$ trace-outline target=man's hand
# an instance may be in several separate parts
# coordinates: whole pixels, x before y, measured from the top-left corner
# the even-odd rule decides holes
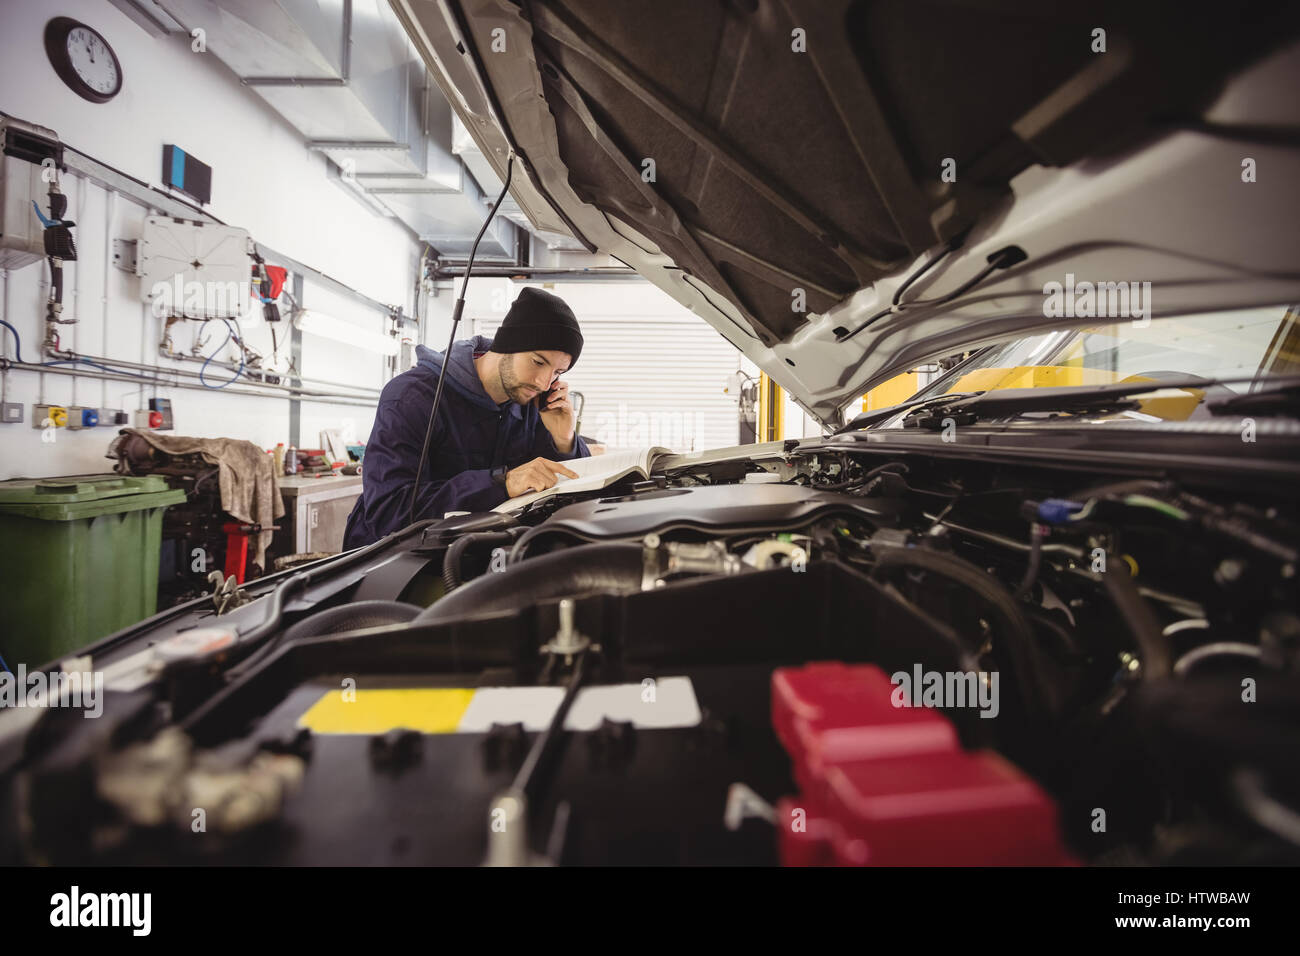
[[[576,479],[579,475],[562,464],[542,457],[538,457],[506,473],[506,490],[509,497],[513,498],[530,491],[542,491],[557,484],[557,474]]]
[[[568,383],[562,380],[557,382],[549,403],[540,408],[541,421],[550,433],[559,452],[566,454],[571,452],[575,439],[575,430],[574,411],[568,396]]]

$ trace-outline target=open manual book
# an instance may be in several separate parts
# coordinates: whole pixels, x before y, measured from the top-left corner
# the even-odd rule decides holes
[[[599,490],[630,474],[636,474],[642,479],[649,478],[655,461],[661,455],[672,454],[672,450],[659,445],[645,448],[614,452],[563,461],[563,465],[579,475],[576,479],[557,475],[557,484],[543,491],[526,493],[507,500],[493,509],[497,512],[515,512],[534,502],[557,494]]]

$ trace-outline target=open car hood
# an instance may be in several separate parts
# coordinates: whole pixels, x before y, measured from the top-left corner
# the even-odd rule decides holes
[[[701,316],[827,426],[840,424],[843,405],[875,384],[925,361],[1021,334],[1098,321],[1045,315],[1044,285],[1072,281],[1152,283],[1142,318],[1300,300],[1294,252],[1300,200],[1300,116],[1293,90],[1300,88],[1300,7],[1241,3],[1230,17],[1181,5],[1106,3],[1055,10],[1038,3],[816,0],[666,0],[648,5],[586,0],[393,0],[397,11],[450,102],[502,180],[513,149],[512,195],[537,229],[573,235],[591,250],[615,256]],[[1018,251],[968,292],[937,304],[976,277],[1009,246]],[[902,309],[890,307],[906,280],[941,255],[942,260],[906,288]]]

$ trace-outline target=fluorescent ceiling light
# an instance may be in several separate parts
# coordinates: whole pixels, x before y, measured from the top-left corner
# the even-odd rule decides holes
[[[302,310],[296,314],[293,321],[295,326],[304,333],[319,336],[385,355],[396,355],[401,347],[394,337],[367,330],[343,321],[332,316],[311,310]]]

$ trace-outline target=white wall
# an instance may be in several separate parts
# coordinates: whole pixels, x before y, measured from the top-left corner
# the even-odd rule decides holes
[[[173,142],[213,168],[211,214],[250,232],[255,240],[307,264],[381,302],[408,305],[419,248],[397,221],[376,217],[327,179],[325,157],[306,148],[299,134],[210,54],[193,53],[185,37],[153,38],[104,0],[0,0],[0,111],[55,130],[65,143],[137,178],[158,184],[164,144]],[[161,326],[140,301],[139,279],[105,264],[113,238],[138,239],[147,209],[70,175],[63,177],[80,261],[65,265],[65,317],[78,317],[78,324],[59,327],[63,346],[85,354],[168,365],[156,356]],[[5,376],[6,400],[25,404],[23,425],[0,425],[0,479],[108,471],[104,451],[117,429],[106,427],[78,432],[58,431],[55,443],[41,442],[41,432],[31,427],[31,405],[38,402],[135,409],[155,393],[124,384],[13,370]],[[157,395],[173,400],[177,434],[243,438],[267,448],[289,438],[289,403],[286,398],[241,396],[215,391],[158,388]],[[42,47],[44,24],[54,15],[72,16],[99,30],[115,49],[123,67],[123,91],[109,104],[95,105],[78,97],[55,75]],[[47,278],[44,262],[3,275],[3,317],[19,329],[26,361],[40,360]],[[377,389],[387,380],[384,357],[304,334],[302,375]],[[304,401],[302,409],[302,443],[315,446],[320,428],[345,426],[364,440],[374,419],[372,408]],[[302,304],[378,332],[385,324],[380,312],[307,280]],[[183,322],[172,327],[175,349],[189,351],[197,323]],[[269,357],[272,337],[265,325],[246,330],[249,344]],[[226,333],[213,322],[205,355],[218,346]],[[14,358],[13,339],[2,327],[4,356]],[[218,384],[231,374],[218,368],[208,376]],[[279,333],[282,352],[288,348],[288,327]]]

